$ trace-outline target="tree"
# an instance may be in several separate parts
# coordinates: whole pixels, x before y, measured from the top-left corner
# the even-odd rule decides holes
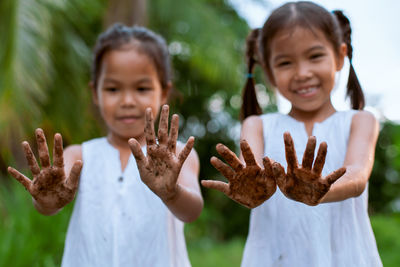
[[[116,22],[120,22],[126,25],[134,25],[147,26],[147,0],[110,0],[108,4],[107,12],[106,13],[104,23],[106,27]]]

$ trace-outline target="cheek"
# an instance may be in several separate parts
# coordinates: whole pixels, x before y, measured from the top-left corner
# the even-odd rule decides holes
[[[288,90],[289,83],[290,81],[288,72],[280,71],[276,71],[273,73],[273,77],[275,82],[275,87],[277,87],[279,91],[284,91]]]
[[[113,96],[107,96],[103,94],[102,93],[99,97],[98,101],[99,105],[99,110],[100,108],[101,113],[106,114],[112,111],[115,107],[118,102],[118,101],[117,97]]]
[[[327,84],[328,84],[333,87],[335,83],[336,74],[336,70],[334,66],[332,65],[328,66],[326,66],[326,68],[324,72],[325,82]]]

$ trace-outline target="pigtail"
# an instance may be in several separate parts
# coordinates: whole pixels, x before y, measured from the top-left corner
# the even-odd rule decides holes
[[[242,121],[246,118],[252,115],[259,115],[263,113],[257,99],[255,88],[253,73],[254,67],[258,62],[256,56],[258,52],[258,38],[260,30],[258,28],[251,31],[246,40],[246,56],[248,68],[247,71],[247,78],[246,83],[243,89],[242,99],[242,103],[240,115],[240,120]]]
[[[352,64],[352,59],[353,49],[351,43],[351,31],[350,22],[348,18],[344,15],[342,11],[338,10],[333,11],[333,12],[339,24],[342,31],[343,41],[347,46],[347,55],[349,59],[350,65],[350,69],[348,81],[347,86],[347,95],[351,100],[352,108],[358,110],[362,110],[365,105],[365,100],[363,92],[360,84]]]

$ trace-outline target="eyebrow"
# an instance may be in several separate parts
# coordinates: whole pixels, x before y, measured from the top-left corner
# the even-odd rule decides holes
[[[151,82],[151,79],[147,77],[145,77],[140,79],[134,82],[138,84],[140,83],[149,82]],[[105,82],[114,83],[119,83],[121,82],[117,80],[112,78],[105,78],[104,80],[104,84]]]
[[[314,46],[313,46],[305,51],[307,53],[309,53],[315,50],[325,50],[325,46],[321,45],[316,45]],[[287,54],[279,54],[275,57],[274,57],[273,61],[275,62],[282,58],[288,57]]]
[[[118,81],[112,78],[106,78],[105,77],[104,82],[116,83],[120,83]]]

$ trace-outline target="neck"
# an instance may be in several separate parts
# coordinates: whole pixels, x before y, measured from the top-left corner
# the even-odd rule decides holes
[[[128,138],[118,135],[110,131],[107,136],[107,139],[109,143],[121,152],[124,151],[130,151],[130,148],[128,142],[130,138],[131,137]],[[144,136],[145,135],[138,137],[135,138],[139,143],[143,147],[146,143]]]
[[[313,135],[312,134],[314,123],[318,122],[318,123],[323,121],[329,117],[336,112],[336,111],[332,104],[330,100],[325,104],[323,105],[318,109],[316,110],[308,111],[302,110],[292,106],[292,108],[290,112],[289,111],[289,116],[290,116],[295,119],[304,123],[306,131],[309,136]]]
[[[316,110],[308,111],[295,108],[297,107],[292,107],[288,115],[299,121],[301,121],[305,123],[309,123],[322,122],[336,112],[336,111],[331,102],[329,101],[318,109]]]

